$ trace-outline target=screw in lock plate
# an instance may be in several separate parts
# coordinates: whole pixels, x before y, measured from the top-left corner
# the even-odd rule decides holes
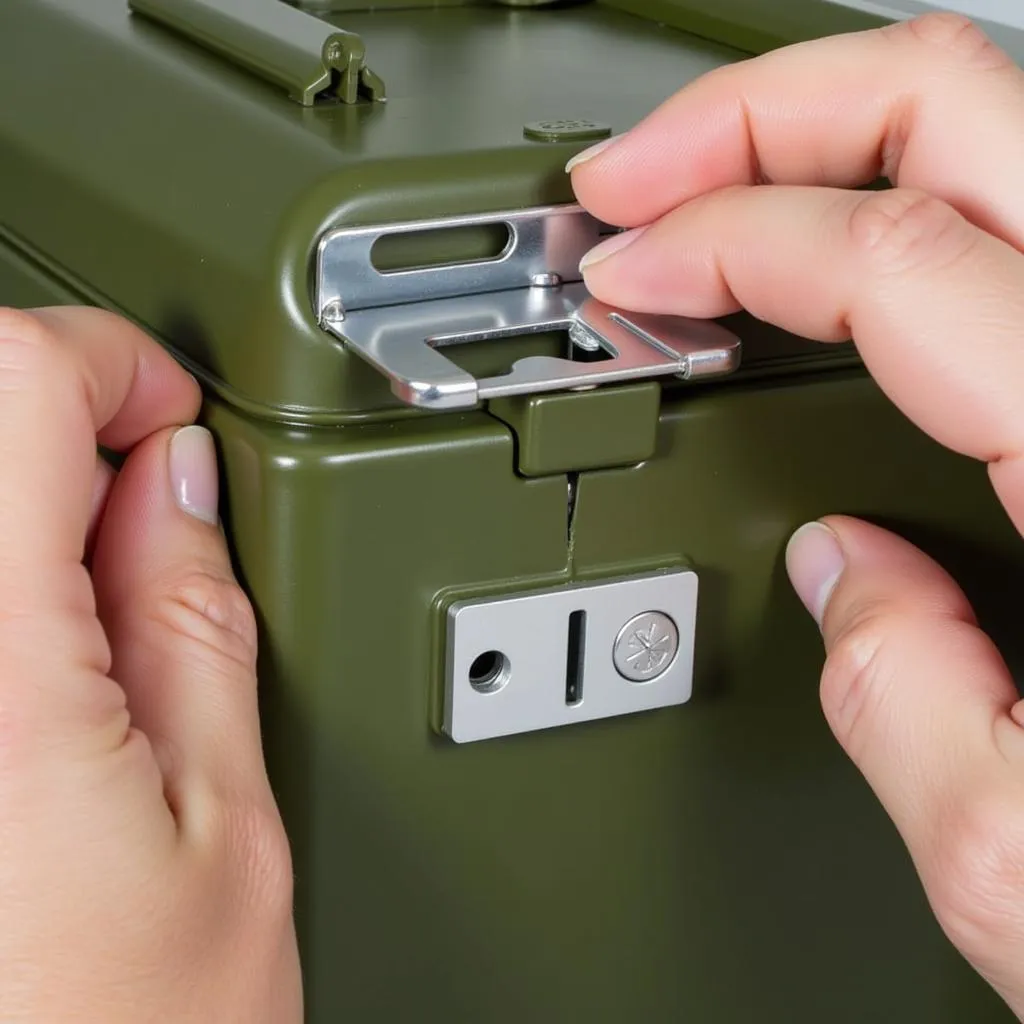
[[[620,675],[631,682],[649,682],[663,674],[673,662],[679,648],[679,632],[673,620],[661,612],[649,611],[636,616],[628,621],[621,629],[615,641],[613,652],[614,664]]]

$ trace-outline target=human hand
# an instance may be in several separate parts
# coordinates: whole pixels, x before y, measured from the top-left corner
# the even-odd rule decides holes
[[[576,195],[598,218],[633,230],[605,241],[584,262],[584,279],[597,298],[634,310],[710,318],[743,308],[760,318],[824,343],[853,338],[871,374],[907,416],[944,445],[988,464],[992,485],[1019,531],[1024,529],[1024,237],[1024,73],[963,18],[954,15],[933,15],[883,30],[803,44],[714,72],[678,93],[633,130],[570,163]],[[796,591],[821,625],[827,652],[821,687],[822,705],[835,734],[886,808],[907,844],[939,921],[954,944],[1024,1020],[1024,707],[1000,655],[979,628],[961,591],[936,564],[906,542],[866,523],[833,517],[797,531],[786,553]],[[881,174],[898,187],[886,192],[850,191]]]
[[[201,399],[196,384],[159,347],[122,320],[95,309],[0,310],[0,712],[0,1020],[29,1024],[71,1021],[288,1023],[301,1020],[301,987],[292,915],[290,854],[265,774],[257,718],[254,619],[234,580],[217,519],[217,474],[212,441],[202,428],[173,429],[193,421]],[[118,476],[97,459],[97,437],[107,448],[130,452]]]

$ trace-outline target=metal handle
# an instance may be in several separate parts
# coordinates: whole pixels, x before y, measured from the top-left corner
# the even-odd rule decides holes
[[[384,82],[365,66],[365,46],[359,35],[339,30],[317,18],[275,0],[128,0],[129,8],[168,27],[280,87],[304,106],[311,106],[319,95],[331,93],[346,103],[355,103],[361,94],[374,101],[384,100]]]

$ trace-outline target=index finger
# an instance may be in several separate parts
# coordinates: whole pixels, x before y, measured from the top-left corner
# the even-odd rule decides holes
[[[89,308],[56,307],[31,311],[0,309],[0,565],[7,569],[30,569],[76,562],[82,559],[92,502],[97,442],[121,451],[162,427],[191,422],[199,409],[200,395],[196,382],[161,347],[128,322],[105,311]]]
[[[583,265],[588,289],[601,301],[633,310],[705,318],[740,309],[798,335],[828,342],[853,338],[868,370],[888,397],[925,432],[948,448],[987,463],[998,494],[1018,529],[1024,534],[1024,422],[1020,397],[1024,383],[1024,255],[978,228],[948,205],[921,191],[898,189],[867,193],[813,187],[773,186],[722,190],[687,203],[651,226],[607,240]]]
[[[1024,173],[1024,72],[962,15],[938,13],[878,30],[803,43],[710,73],[675,95],[625,135],[581,163],[570,162],[576,194],[582,204],[608,223],[630,227],[648,223],[696,196],[731,185],[767,183],[848,187],[866,184],[883,175],[899,186],[921,189],[949,203],[982,228],[1024,249],[1024,208],[1019,183]]]

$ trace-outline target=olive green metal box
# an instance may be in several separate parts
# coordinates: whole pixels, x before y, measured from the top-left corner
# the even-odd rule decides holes
[[[773,4],[627,0],[549,6],[388,0],[367,9],[345,0],[4,0],[0,27],[0,304],[94,303],[127,315],[167,345],[202,382],[225,473],[225,519],[240,575],[261,619],[263,721],[270,772],[293,845],[309,1021],[505,1023],[597,1022],[986,1024],[1010,1018],[940,935],[895,832],[831,737],[817,706],[820,639],[785,582],[781,553],[793,528],[828,511],[864,515],[901,530],[956,572],[1013,664],[1023,652],[1011,617],[1021,549],[979,466],[938,448],[890,407],[847,347],[816,346],[740,316],[713,325],[635,316],[594,303],[578,279],[578,257],[609,230],[576,209],[564,163],[585,144],[624,130],[697,75],[785,41],[875,24],[877,19],[819,0]]]

